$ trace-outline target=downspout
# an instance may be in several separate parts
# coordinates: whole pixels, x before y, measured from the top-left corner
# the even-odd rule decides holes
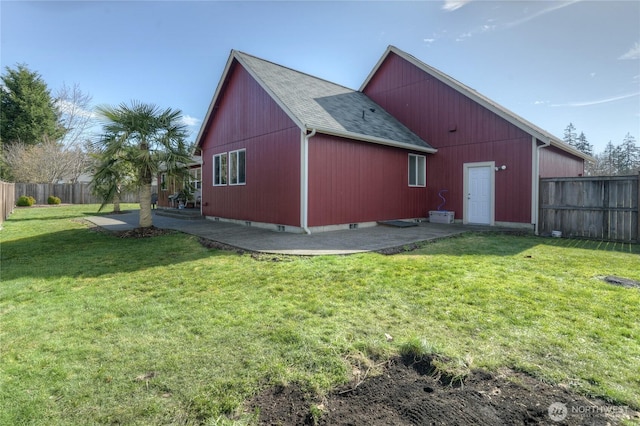
[[[203,190],[204,188],[202,184],[203,176],[202,171],[203,173],[203,166],[202,151],[200,154],[200,159],[198,162],[200,169],[200,215],[203,216]]]
[[[534,158],[533,177],[533,185],[534,189],[532,199],[533,212],[534,218],[534,234],[539,236],[539,191],[540,169],[540,149],[548,147],[552,144],[550,140],[546,142],[542,141],[544,143],[541,145],[537,145],[537,138],[534,136],[532,136],[532,146],[536,148],[533,149]]]
[[[302,140],[301,165],[301,226],[306,234],[312,234],[308,227],[308,187],[309,183],[308,164],[308,151],[309,139],[316,134],[316,130],[314,127],[309,134],[305,134]]]

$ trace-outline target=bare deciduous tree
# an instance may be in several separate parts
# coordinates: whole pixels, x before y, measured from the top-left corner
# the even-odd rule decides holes
[[[33,183],[56,183],[63,180],[75,182],[88,166],[88,155],[79,147],[67,146],[44,137],[43,143],[35,145],[16,143],[4,147],[3,154],[5,162],[11,171],[13,180],[18,182]]]
[[[92,111],[92,96],[82,91],[77,83],[72,86],[68,86],[64,82],[63,85],[56,93],[56,103],[60,116],[59,121],[66,131],[65,137],[61,139],[62,143],[68,146],[74,146],[82,148],[86,141],[91,139],[90,131],[91,127],[95,125],[95,115]]]

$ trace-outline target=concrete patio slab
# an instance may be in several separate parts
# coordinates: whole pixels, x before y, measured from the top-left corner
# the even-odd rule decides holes
[[[297,255],[340,255],[383,250],[410,245],[420,242],[442,238],[466,232],[473,229],[460,225],[421,223],[417,226],[404,228],[382,225],[373,227],[325,232],[306,235],[272,231],[260,228],[204,219],[196,220],[186,220],[158,215],[154,211],[153,216],[154,225],[159,228],[176,230],[230,246],[249,251],[278,254]],[[124,214],[87,217],[89,221],[109,231],[118,231],[129,230],[137,227],[139,218],[138,211],[133,211]]]

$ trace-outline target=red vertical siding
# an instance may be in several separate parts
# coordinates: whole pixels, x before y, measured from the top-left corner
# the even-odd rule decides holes
[[[209,216],[296,226],[300,226],[300,130],[250,75],[247,71],[235,63],[230,71],[215,109],[202,145],[203,170],[202,174],[203,214]],[[246,149],[246,185],[213,186],[213,155],[238,149]]]
[[[584,160],[575,157],[555,147],[548,147],[540,149],[540,177],[544,178],[551,177],[569,177],[582,176],[584,172]]]
[[[319,134],[309,140],[309,226],[318,226],[419,217],[425,217],[427,213],[427,187],[408,187],[408,157],[409,151],[368,143]]]
[[[445,209],[456,211],[456,219],[462,219],[464,196],[464,163],[494,161],[497,168],[505,164],[506,170],[495,171],[495,220],[501,222],[531,223],[531,138],[526,138],[516,143],[512,141],[505,141],[498,143],[485,143],[459,147],[448,147],[440,149],[437,154],[428,157],[428,163],[427,184],[429,188],[429,210],[435,210],[442,201],[437,195],[440,190],[447,189],[444,195],[446,199]],[[524,152],[518,149],[520,145],[529,146],[529,152]],[[513,181],[519,181],[522,186],[513,185]]]
[[[428,209],[436,209],[442,200],[437,195],[440,190],[447,189],[445,209],[456,211],[456,219],[462,219],[463,199],[463,164],[473,162],[495,161],[496,166],[507,165],[507,170],[496,172],[495,221],[531,223],[531,208],[532,144],[530,135],[492,112],[393,53],[390,53],[363,91],[413,131],[438,150],[436,154],[428,156]]]

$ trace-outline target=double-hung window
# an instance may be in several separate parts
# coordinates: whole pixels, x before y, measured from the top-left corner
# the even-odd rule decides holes
[[[409,162],[408,167],[409,172],[408,181],[408,185],[414,187],[422,187],[426,186],[426,157],[421,155],[409,154],[408,160]]]
[[[244,149],[240,150],[234,151],[229,152],[229,185],[244,185],[246,182],[246,175],[245,171],[246,164],[245,160],[246,156],[246,153]]]
[[[213,160],[213,185],[218,186],[227,185],[227,168],[228,170],[227,161],[227,153],[220,154],[214,155]]]

